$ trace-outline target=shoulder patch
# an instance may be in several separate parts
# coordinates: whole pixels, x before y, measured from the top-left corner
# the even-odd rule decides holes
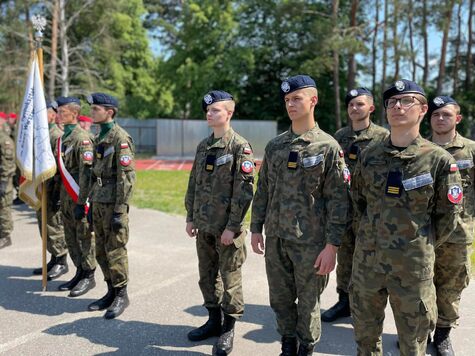
[[[460,203],[463,197],[463,193],[462,188],[458,185],[453,185],[449,187],[447,195],[448,199],[451,203],[456,204]]]
[[[83,140],[82,143],[82,145],[90,145],[91,144],[90,140]]]
[[[252,153],[252,149],[248,146],[246,146],[243,151],[244,154],[250,154]]]
[[[456,172],[458,171],[458,167],[457,164],[450,164],[449,169],[450,172]]]
[[[242,162],[241,166],[241,170],[245,173],[249,173],[253,172],[254,166],[252,162],[247,160],[243,162]]]
[[[85,151],[83,154],[83,159],[86,161],[92,161],[93,159],[93,152],[91,151]]]
[[[129,148],[129,146],[127,142],[123,143],[121,143],[120,146],[121,149],[125,149]]]
[[[130,156],[128,155],[122,155],[120,158],[120,164],[125,167],[129,166],[132,160]]]

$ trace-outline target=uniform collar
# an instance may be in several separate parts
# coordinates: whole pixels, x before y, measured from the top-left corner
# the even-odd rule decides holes
[[[420,151],[420,149],[423,144],[423,139],[419,134],[415,140],[410,143],[408,147],[407,147],[401,152],[394,147],[391,142],[390,135],[383,141],[383,150],[387,153],[392,156],[396,156],[402,159],[407,159],[414,158]]]
[[[316,137],[318,136],[321,130],[320,129],[317,122],[315,122],[315,126],[311,129],[307,131],[300,135],[298,135],[293,132],[291,126],[287,131],[284,136],[284,142],[287,143],[292,143],[300,141],[307,142],[314,142]]]
[[[373,132],[375,128],[375,124],[370,120],[369,126],[362,130],[360,130],[360,134],[358,136],[355,131],[352,127],[350,123],[349,128],[349,129],[347,137],[353,138],[364,139],[368,139],[373,136]]]
[[[456,134],[452,141],[442,146],[441,147],[447,150],[447,149],[452,148],[463,148],[465,145],[463,141],[463,138],[457,131]],[[431,142],[432,140],[432,134],[431,136]]]
[[[207,144],[207,149],[216,148],[224,148],[229,144],[231,140],[234,136],[234,130],[230,127],[225,133],[218,141],[213,144],[214,134],[212,134],[208,137]]]

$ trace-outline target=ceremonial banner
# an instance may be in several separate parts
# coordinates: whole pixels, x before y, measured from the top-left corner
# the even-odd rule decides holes
[[[37,210],[41,208],[41,183],[54,176],[56,169],[55,159],[51,149],[47,116],[47,111],[42,81],[39,67],[37,54],[35,52],[29,74],[22,107],[20,120],[18,124],[18,131],[16,145],[16,156],[17,164],[21,171],[20,188],[19,194],[20,198],[33,208]]]

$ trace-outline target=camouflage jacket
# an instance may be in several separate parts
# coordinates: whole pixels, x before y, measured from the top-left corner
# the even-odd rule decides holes
[[[453,141],[441,147],[448,151],[455,158],[462,179],[463,193],[464,197],[462,203],[463,209],[460,216],[460,222],[455,232],[450,238],[450,242],[453,243],[467,244],[472,242],[475,231],[474,230],[475,200],[475,191],[474,187],[475,181],[475,169],[474,165],[475,153],[475,142],[464,137],[457,133]]]
[[[65,139],[63,134],[63,136],[60,149],[65,167],[79,186],[79,194],[77,204],[82,205],[86,204],[89,193],[91,170],[93,155],[93,144],[91,134],[84,130],[77,124],[69,135]],[[61,190],[61,200],[63,201],[65,197],[69,196],[63,182]],[[55,147],[55,155],[57,156],[58,147]]]
[[[11,184],[8,184],[15,173],[16,168],[15,159],[15,149],[13,140],[4,132],[0,130],[0,182],[7,183],[9,187],[8,190],[12,190]]]
[[[360,152],[368,146],[371,142],[381,141],[389,135],[389,131],[383,127],[377,125],[370,121],[370,125],[367,128],[363,130],[357,135],[354,131],[351,126],[347,126],[337,131],[334,136],[344,151],[345,161],[351,172],[353,172],[355,166]]]
[[[456,226],[461,205],[456,203],[461,197],[461,179],[458,170],[454,168],[455,160],[444,150],[419,136],[406,148],[400,152],[391,144],[390,137],[377,144],[371,145],[363,151],[357,163],[352,179],[351,193],[354,207],[353,226],[356,238],[354,261],[373,266],[378,273],[388,273],[404,277],[412,277],[423,280],[433,278],[434,246],[446,241],[452,234]]]
[[[60,174],[59,169],[57,169],[54,177],[50,178],[47,182],[48,196],[48,201],[49,205],[48,210],[52,209],[52,204],[56,205],[56,203],[59,198],[62,183],[61,182],[61,178]],[[63,135],[63,131],[55,124],[54,124],[49,128],[50,144],[53,152],[56,158],[57,146],[57,142],[59,137]]]
[[[230,128],[221,139],[213,144],[214,135],[209,136],[198,144],[192,170],[190,174],[187,192],[185,198],[185,205],[187,212],[187,222],[193,222],[195,228],[212,234],[219,235],[226,229],[238,233],[243,230],[243,221],[253,198],[253,192],[254,172],[255,168],[252,150],[248,142]]]
[[[99,141],[99,135],[96,136],[96,146],[93,164],[92,189],[91,195],[93,202],[108,203],[114,203],[114,212],[119,213],[128,213],[128,205],[132,195],[136,179],[135,170],[135,147],[132,139],[128,133],[116,123],[103,138]]]
[[[347,221],[348,207],[347,180],[349,173],[344,161],[343,154],[337,142],[328,134],[323,131],[317,126],[297,137],[290,129],[273,139],[267,144],[261,168],[252,210],[251,231],[261,233],[265,224],[265,232],[267,236],[273,236],[305,244],[318,244],[324,247],[325,243],[340,245]]]

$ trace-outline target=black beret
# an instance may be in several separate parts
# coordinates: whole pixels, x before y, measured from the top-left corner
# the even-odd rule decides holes
[[[345,101],[347,107],[351,100],[359,96],[365,95],[370,97],[374,97],[373,96],[372,92],[368,89],[363,87],[359,87],[361,88],[356,88],[351,90],[346,94]]]
[[[385,101],[393,96],[401,94],[409,94],[407,93],[419,94],[426,97],[425,91],[417,84],[409,80],[403,79],[397,81],[391,86],[383,92],[383,102],[386,108]]]
[[[282,82],[280,87],[282,96],[284,97],[288,94],[300,89],[311,87],[317,88],[315,81],[309,76],[307,75],[295,75],[297,76],[290,77]]]
[[[57,108],[58,106],[56,101],[47,101],[46,104],[47,109],[52,109],[56,112],[57,112]]]
[[[59,96],[56,100],[57,107],[60,107],[69,104],[74,104],[81,105],[81,104],[80,100],[76,97],[66,97],[61,96],[60,98]]]
[[[119,104],[117,99],[114,97],[110,95],[103,93],[93,93],[89,95],[88,95],[86,99],[89,104],[93,106],[93,104],[105,107],[109,107],[118,108]]]
[[[223,101],[233,101],[234,99],[232,95],[224,91],[218,90],[212,90],[205,95],[202,100],[202,108],[205,113],[209,104],[210,105],[216,102]]]
[[[432,112],[443,107],[447,105],[458,105],[458,104],[454,99],[449,96],[438,96],[428,102],[428,115],[429,119],[432,114]]]

